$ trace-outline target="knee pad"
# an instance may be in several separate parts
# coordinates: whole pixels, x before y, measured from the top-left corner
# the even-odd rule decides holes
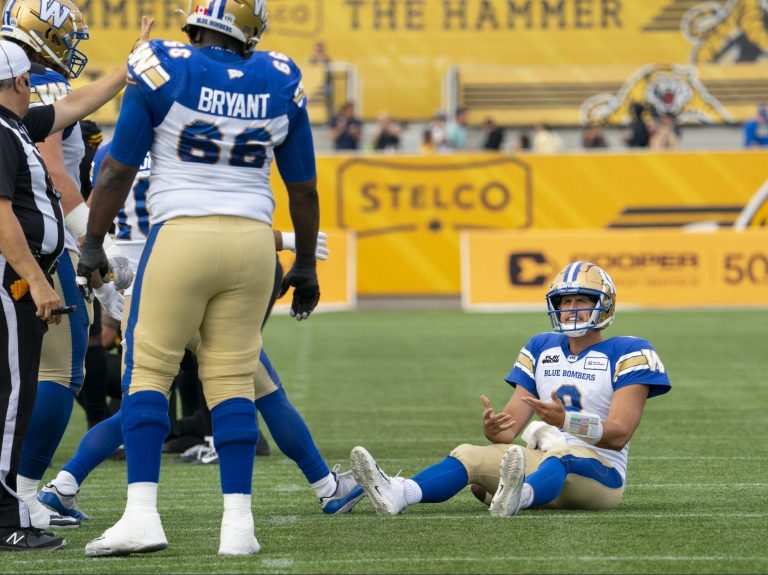
[[[258,441],[259,432],[256,421],[256,408],[252,401],[240,398],[226,401],[211,410],[214,444],[217,450],[224,446],[231,444],[251,444],[255,445]]]
[[[121,407],[122,430],[132,430],[143,427],[153,427],[161,429],[167,434],[170,430],[170,421],[168,417],[168,401],[163,394],[155,391],[147,391],[131,394],[123,399]]]

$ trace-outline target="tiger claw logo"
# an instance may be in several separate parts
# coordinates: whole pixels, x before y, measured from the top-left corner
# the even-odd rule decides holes
[[[693,45],[690,62],[695,64],[712,63],[728,63],[751,62],[768,59],[768,0],[730,0],[726,2],[707,1],[697,5],[686,12],[681,22],[681,31]]]
[[[672,114],[682,123],[706,124],[733,121],[732,117],[715,97],[711,95],[699,80],[695,68],[691,66],[661,64],[644,66],[632,75],[624,84],[617,94],[602,93],[588,98],[581,106],[580,112],[582,124],[627,124],[630,120],[630,107],[635,102],[644,102],[650,104],[660,114]]]
[[[312,36],[322,32],[322,0],[271,0],[269,4],[269,29],[271,33],[282,35],[297,36]]]

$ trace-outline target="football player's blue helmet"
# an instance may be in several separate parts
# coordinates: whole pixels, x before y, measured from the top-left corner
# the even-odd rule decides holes
[[[184,31],[189,32],[188,26],[193,26],[210,29],[232,37],[242,42],[250,51],[255,47],[268,24],[268,17],[266,5],[266,0],[191,0],[189,13]]]
[[[56,68],[68,78],[75,78],[82,72],[88,60],[84,53],[77,49],[78,42],[89,39],[88,30],[80,10],[73,0],[12,0],[7,2],[2,15],[2,26],[0,33],[4,38],[12,38],[28,46],[41,55],[43,59],[50,67]]]
[[[593,263],[579,261],[569,264],[555,276],[546,295],[549,316],[554,331],[566,334],[571,337],[579,337],[587,333],[591,329],[602,330],[609,326],[614,319],[616,302],[616,289],[608,273]],[[575,315],[574,320],[565,322],[561,320],[560,302],[563,296],[576,294],[585,295],[594,300],[594,307],[568,310],[577,312],[582,311],[589,311],[590,315],[588,321],[580,322]]]

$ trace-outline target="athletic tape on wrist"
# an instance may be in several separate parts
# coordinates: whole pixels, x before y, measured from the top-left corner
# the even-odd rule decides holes
[[[562,430],[578,437],[584,441],[593,445],[599,442],[603,433],[603,427],[600,417],[594,414],[567,411],[565,415],[565,421]]]

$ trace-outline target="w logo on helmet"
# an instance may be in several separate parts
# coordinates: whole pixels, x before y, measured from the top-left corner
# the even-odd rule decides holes
[[[57,0],[40,0],[40,19],[50,23],[57,29],[62,27],[66,22],[71,12],[70,8],[62,4]]]

